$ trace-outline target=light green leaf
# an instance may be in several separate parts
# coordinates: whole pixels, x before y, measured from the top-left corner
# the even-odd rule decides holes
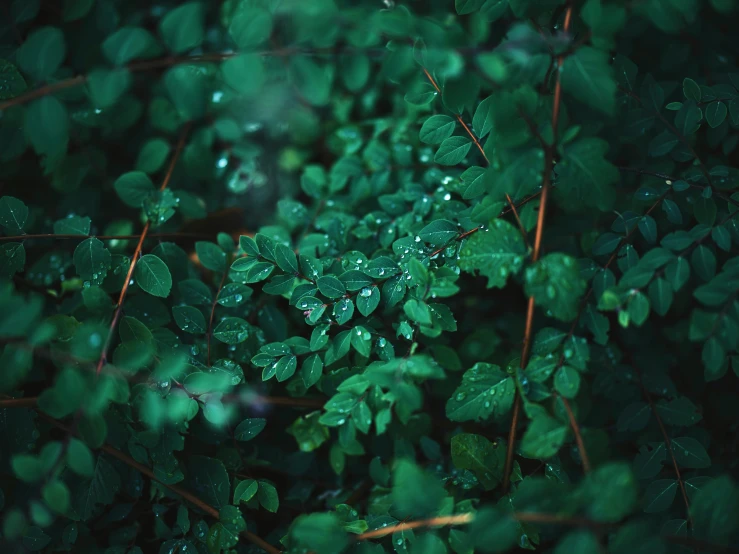
[[[63,62],[66,55],[66,46],[63,33],[59,28],[47,26],[39,28],[30,33],[16,53],[16,60],[21,70],[28,74],[36,81],[44,81],[53,75]]]
[[[247,418],[240,422],[234,430],[234,435],[237,440],[242,441],[248,441],[256,437],[265,428],[267,421],[262,418]]]
[[[462,161],[470,150],[472,143],[469,138],[458,136],[454,136],[446,139],[442,142],[434,157],[434,161],[442,165],[447,165],[451,166],[456,165]]]
[[[526,251],[526,246],[518,230],[510,222],[500,219],[494,219],[484,232],[478,231],[466,240],[459,254],[459,266],[462,270],[472,273],[479,272],[479,274],[488,278],[487,288],[495,287],[502,288],[506,285],[509,276],[517,274],[521,269]]]
[[[515,385],[511,376],[505,373],[496,365],[484,363],[478,363],[464,373],[462,382],[446,403],[446,413],[448,418],[454,421],[475,421],[486,420],[491,417],[497,420],[503,419],[512,407],[515,393]]]
[[[450,137],[454,131],[455,125],[455,121],[451,117],[443,115],[433,115],[425,121],[420,130],[420,140],[427,144],[439,144]]]
[[[594,48],[585,46],[577,49],[575,53],[566,57],[561,72],[561,81],[563,90],[569,93],[582,102],[597,110],[601,111],[609,115],[613,114],[615,106],[616,83],[610,63],[608,53]]]
[[[24,229],[28,216],[28,209],[24,202],[12,196],[3,196],[0,200],[0,223],[4,228],[7,234],[25,234]]]
[[[73,259],[76,270],[81,279],[88,281],[93,285],[101,285],[111,266],[112,256],[101,240],[94,238],[88,238],[77,246],[74,252]]]
[[[580,299],[586,288],[586,283],[580,276],[577,261],[573,258],[564,254],[554,253],[545,256],[526,270],[525,279],[525,290],[527,295],[534,297],[536,304],[544,307],[549,310],[554,317],[563,321],[570,321],[577,316]]]
[[[141,257],[136,265],[135,274],[138,285],[146,292],[154,296],[165,298],[169,295],[172,285],[172,277],[169,269],[165,263],[158,257],[152,254],[148,254]]]
[[[189,2],[169,10],[160,21],[159,30],[170,50],[175,53],[181,53],[200,45],[204,37],[204,6],[198,2]]]
[[[216,327],[213,333],[213,336],[220,341],[229,344],[238,344],[245,341],[249,334],[249,327],[246,321],[237,317],[227,317],[220,322]]]

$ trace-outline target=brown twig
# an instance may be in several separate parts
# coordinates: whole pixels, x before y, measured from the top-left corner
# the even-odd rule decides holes
[[[519,227],[522,236],[528,248],[530,248],[528,237],[526,230],[520,218],[517,210],[509,194],[506,192],[506,198],[510,208]]]
[[[686,511],[686,519],[688,523],[688,527],[693,528],[693,522],[690,510],[690,505],[683,479],[673,450],[671,441],[651,395],[643,380],[643,375],[639,367],[627,349],[621,348],[624,355],[636,373],[639,384],[643,394],[649,405],[652,413],[654,415],[663,438],[666,448],[671,460],[681,492]]]
[[[0,237],[0,242],[5,241],[23,241],[31,239],[77,239],[81,240],[89,238],[96,238],[100,240],[118,240],[141,239],[141,234],[119,235],[92,235],[70,234],[61,234],[45,233],[43,234],[7,236]],[[193,239],[197,238],[212,239],[214,235],[201,233],[188,233],[175,232],[171,233],[149,233],[146,238],[188,238]]]
[[[580,457],[583,467],[583,471],[588,474],[591,470],[591,465],[589,459],[578,424],[568,400],[561,395],[557,395],[562,402],[568,417],[569,422],[573,430]]]
[[[401,523],[362,533],[356,536],[356,540],[367,540],[379,538],[389,535],[396,532],[420,528],[437,527],[443,526],[462,525],[472,522],[474,517],[472,513],[464,513],[450,516],[443,516],[421,520],[411,521]]]
[[[141,254],[144,241],[150,228],[150,222],[147,221],[139,238],[138,243],[131,259],[130,265],[124,282],[118,300],[105,342],[96,368],[96,374],[99,375],[107,358],[107,353],[119,319],[121,315],[124,302],[138,259]],[[187,136],[191,127],[191,123],[187,123],[183,129],[175,151],[172,157],[159,191],[165,190],[169,183],[171,178],[177,161],[184,147]]]
[[[114,457],[129,466],[137,470],[151,479],[156,481],[209,515],[216,519],[220,517],[219,511],[180,486],[166,483],[157,478],[152,470],[146,466],[138,462],[129,456],[109,445],[102,445],[100,450]],[[243,531],[242,534],[247,540],[258,546],[270,554],[280,554],[281,551],[265,541],[260,537],[248,531]],[[69,434],[72,430],[61,422],[44,414],[41,414],[45,419],[57,427],[65,431]]]
[[[37,401],[37,397],[27,397],[25,398],[12,398],[0,399],[0,409],[9,408],[32,408],[36,406]]]
[[[459,114],[455,114],[456,119],[462,126],[466,132],[470,137],[473,141],[482,155],[488,165],[489,165],[489,161],[485,153],[483,148],[478,139],[467,125]],[[438,94],[443,94],[440,88],[434,79],[426,68],[422,68],[425,75]]]
[[[556,146],[558,125],[562,92],[560,76],[562,72],[558,70],[554,90],[552,117],[553,142],[545,148],[545,158],[542,182],[541,196],[532,256],[532,262],[538,261],[540,255],[550,183],[551,170]],[[507,492],[512,466],[517,427],[521,406],[520,396],[516,391],[508,437],[508,443],[503,480],[503,490]],[[530,297],[528,302],[520,368],[524,371],[529,358],[533,332],[533,317],[535,306],[534,298]],[[571,23],[572,7],[570,3],[566,8],[563,30],[567,34]],[[572,427],[577,440],[582,441],[578,427]],[[559,56],[557,60],[558,67],[560,70],[564,60],[564,56]]]

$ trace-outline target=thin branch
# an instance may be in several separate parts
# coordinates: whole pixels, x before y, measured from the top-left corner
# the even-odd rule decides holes
[[[465,513],[449,516],[444,516],[421,520],[405,522],[362,533],[356,536],[358,541],[380,538],[397,532],[420,528],[439,527],[443,526],[464,525],[473,521],[474,517],[472,513]]]
[[[141,234],[138,243],[131,259],[131,262],[125,280],[123,284],[110,326],[96,369],[96,374],[99,375],[107,358],[107,353],[119,319],[121,315],[124,302],[138,259],[141,254],[144,241],[150,228],[150,222],[147,221]],[[159,190],[162,191],[166,189],[172,176],[177,161],[184,147],[187,136],[192,123],[188,123],[183,129],[175,151],[172,157],[161,186]]]
[[[82,84],[87,81],[87,76],[83,75],[79,75],[74,77],[46,85],[28,92],[19,96],[0,103],[0,111],[7,109],[13,106],[20,105],[56,92]]]
[[[153,471],[148,467],[138,462],[129,456],[107,444],[100,447],[100,450],[112,456],[162,485],[192,504],[215,519],[219,519],[220,515],[218,510],[200,499],[190,492],[177,485],[168,484],[157,478]],[[280,554],[281,551],[265,541],[260,537],[248,531],[243,531],[242,534],[247,540],[261,548],[270,554]],[[44,414],[41,414],[45,419],[57,427],[65,431],[69,434],[72,430],[61,422]]]
[[[195,55],[169,56],[147,60],[141,60],[129,63],[125,68],[132,72],[140,72],[160,69],[184,63],[196,63],[219,62],[246,53],[237,51],[228,51]],[[247,53],[268,57],[286,57],[296,55],[316,56],[343,53],[357,53],[381,56],[387,52],[381,48],[360,48],[346,47],[338,49],[334,47],[313,49],[287,47],[274,50],[267,50]],[[78,75],[73,77],[45,85],[16,97],[0,103],[0,111],[29,102],[38,98],[69,88],[87,83],[88,75]],[[457,49],[458,53],[465,56],[473,56],[478,54],[481,50],[477,48]]]
[[[588,474],[591,470],[591,465],[589,459],[582,437],[579,427],[568,399],[560,395],[557,395],[562,402],[568,417],[569,422],[573,430],[584,472]]]
[[[667,450],[671,460],[681,492],[686,511],[686,519],[690,528],[694,527],[690,509],[690,505],[685,486],[672,446],[672,444],[661,417],[656,409],[655,404],[651,395],[643,380],[643,376],[640,369],[627,351],[623,349],[624,354],[629,360],[637,375],[640,387],[644,396],[647,401],[654,416],[657,422]]]
[[[520,218],[517,210],[509,194],[506,192],[506,198],[510,208],[519,227],[520,232],[528,248],[530,249],[530,245],[528,240],[528,236],[525,228]]]
[[[540,201],[535,238],[533,247],[532,262],[538,261],[540,255],[550,183],[551,174],[556,144],[562,91],[560,75],[562,71],[557,71],[554,93],[551,125],[553,136],[552,144],[545,149],[545,157]],[[521,406],[520,396],[516,390],[511,423],[508,436],[508,443],[503,480],[503,490],[507,492],[512,466],[517,427]],[[520,367],[523,371],[528,363],[533,333],[533,318],[535,307],[533,295],[528,302]],[[566,34],[569,30],[572,17],[572,6],[570,3],[566,9],[563,29]],[[572,427],[577,441],[582,442],[578,427]],[[557,60],[558,69],[561,69],[564,59],[561,55]]]
[[[33,239],[77,239],[81,240],[89,238],[96,238],[100,240],[121,240],[140,239],[141,235],[137,234],[125,235],[93,235],[71,234],[62,234],[47,233],[42,234],[7,236],[0,237],[0,242],[5,241],[23,241]],[[212,234],[198,233],[190,233],[175,232],[171,233],[149,233],[146,238],[183,238],[197,239],[195,238],[210,239],[214,238]]]
[[[318,398],[300,398],[256,395],[253,397],[246,397],[236,394],[225,396],[220,400],[225,403],[233,402],[236,403],[244,403],[250,406],[267,405],[320,409],[324,406],[325,400]],[[7,397],[0,400],[0,409],[9,408],[37,408],[38,397],[13,398]],[[193,398],[197,398],[198,395],[189,395]]]
[[[28,397],[24,398],[14,398],[0,399],[0,409],[9,408],[35,408],[37,401],[37,397]]]
[[[489,160],[481,144],[478,139],[467,125],[462,119],[461,115],[455,114],[456,119],[462,126],[466,132],[470,137],[473,141],[482,155],[488,165],[489,165]],[[425,75],[438,94],[443,94],[439,86],[426,68],[422,68]]]

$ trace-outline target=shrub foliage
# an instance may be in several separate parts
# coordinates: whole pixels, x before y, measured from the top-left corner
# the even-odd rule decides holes
[[[739,81],[733,0],[424,0],[228,0],[224,2],[12,1],[5,6],[0,41],[0,249],[0,500],[3,552],[58,551],[120,553],[232,552],[465,554],[525,549],[556,553],[721,552],[739,542],[739,490],[735,484],[739,323],[739,169]]]

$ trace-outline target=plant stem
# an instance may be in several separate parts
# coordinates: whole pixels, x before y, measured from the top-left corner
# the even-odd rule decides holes
[[[121,314],[126,295],[138,260],[141,254],[144,241],[150,228],[150,222],[147,221],[141,234],[137,245],[132,257],[128,271],[120,293],[118,301],[110,326],[96,369],[96,375],[99,375],[107,358],[107,353],[119,319]],[[191,127],[191,123],[187,123],[183,129],[175,151],[172,157],[159,191],[165,190],[171,179],[175,165],[184,147],[187,136]]]
[[[158,479],[150,468],[138,462],[129,456],[109,445],[106,444],[100,447],[100,450],[112,456],[167,488],[212,517],[218,520],[220,515],[217,509],[203,501],[193,494],[178,485],[168,484]],[[246,539],[264,550],[270,554],[280,554],[281,551],[265,541],[262,538],[247,530],[241,533]],[[56,419],[44,415],[44,419],[61,429],[64,430],[69,434],[72,430]]]
[[[557,140],[557,129],[558,125],[562,92],[560,75],[562,71],[557,71],[554,93],[551,125],[553,134],[553,142],[545,148],[545,156],[540,203],[532,256],[532,262],[537,262],[540,256],[549,191],[551,174]],[[508,436],[508,443],[503,480],[503,490],[507,492],[512,466],[517,427],[521,406],[521,398],[516,390],[512,414],[512,418]],[[528,363],[533,333],[533,319],[535,307],[534,297],[530,297],[528,302],[520,367],[523,372]],[[571,23],[572,7],[570,3],[566,9],[563,29],[567,34]],[[575,425],[573,429],[578,444],[582,443],[579,427]],[[557,65],[560,70],[564,60],[564,56],[558,56]],[[565,408],[569,409],[569,404],[567,400],[562,398]],[[586,453],[584,459],[588,459]]]

